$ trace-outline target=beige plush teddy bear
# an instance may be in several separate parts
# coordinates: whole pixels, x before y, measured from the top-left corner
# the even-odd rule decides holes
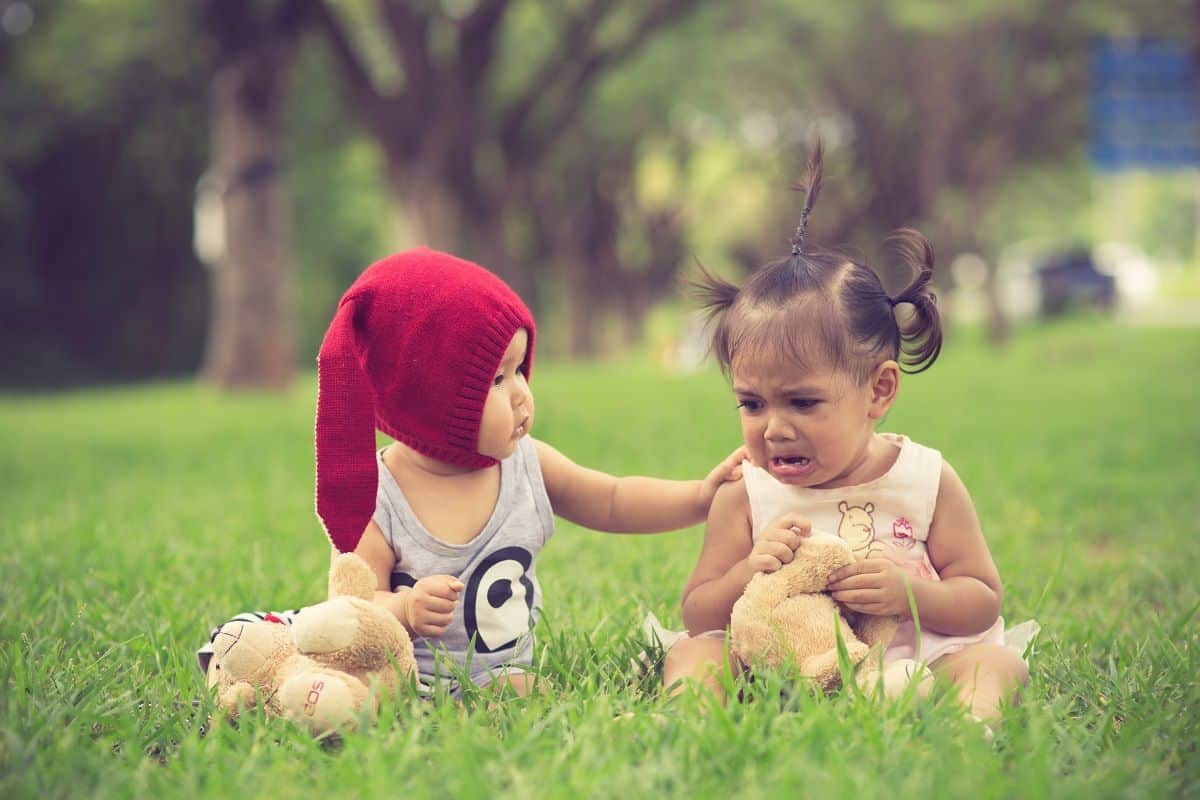
[[[325,733],[355,719],[363,710],[373,714],[379,692],[394,691],[417,671],[411,640],[399,621],[384,608],[371,602],[376,587],[375,577],[369,566],[354,554],[341,554],[330,565],[330,600],[298,611],[290,626],[279,621],[231,621],[220,628],[213,641],[213,655],[208,667],[208,684],[218,690],[218,703],[230,716],[262,699],[268,713],[302,722],[314,733]]]
[[[803,675],[827,692],[841,683],[835,626],[839,629],[851,664],[857,667],[856,682],[870,693],[880,684],[881,655],[897,630],[898,618],[861,615],[840,607],[825,589],[830,573],[855,561],[851,547],[837,535],[816,532],[804,539],[793,560],[774,573],[760,573],[753,577],[731,611],[731,650],[746,663],[777,667],[792,659]],[[909,659],[882,665],[882,683],[884,696],[894,696],[903,691],[918,672],[929,674]],[[927,691],[928,683],[922,679],[921,688]]]

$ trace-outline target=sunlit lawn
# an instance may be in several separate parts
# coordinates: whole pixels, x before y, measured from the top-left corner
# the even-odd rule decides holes
[[[642,645],[637,630],[647,610],[678,626],[678,595],[700,545],[701,530],[645,539],[601,536],[562,523],[538,565],[547,611],[540,643],[549,696],[490,709],[473,697],[464,705],[405,700],[388,707],[378,725],[322,744],[283,723],[247,716],[237,728],[205,724],[212,707],[191,655],[213,624],[239,609],[288,607],[321,600],[328,548],[312,513],[312,376],[285,398],[219,395],[190,383],[0,399],[0,680],[0,797],[116,796],[203,797],[783,796],[1058,797],[1200,796],[1197,611],[1200,556],[1200,330],[1132,329],[1082,322],[1022,333],[1000,353],[960,335],[930,373],[909,378],[886,426],[943,450],[971,488],[1007,588],[1004,611],[1010,622],[1035,617],[1044,625],[1025,699],[990,743],[942,695],[912,707],[781,690],[779,675],[755,683],[729,710],[704,713],[694,696],[668,704],[630,662]],[[539,364],[534,373],[539,415],[535,432],[581,463],[616,472],[697,477],[738,442],[734,406],[718,373],[673,376],[637,359],[602,365]]]

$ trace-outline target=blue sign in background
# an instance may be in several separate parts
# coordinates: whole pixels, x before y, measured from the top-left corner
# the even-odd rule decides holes
[[[1101,170],[1137,169],[1186,169],[1200,166],[1200,103],[1196,64],[1187,43],[1158,40],[1101,40],[1093,45],[1091,65],[1092,89],[1091,94],[1092,160]]]

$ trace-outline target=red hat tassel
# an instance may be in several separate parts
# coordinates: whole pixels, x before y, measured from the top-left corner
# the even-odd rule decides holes
[[[375,459],[375,413],[371,388],[364,374],[358,352],[355,329],[355,302],[348,300],[342,302],[322,344],[318,358],[318,393],[315,425],[316,479],[316,511],[333,546],[341,553],[354,550],[373,515],[376,503],[378,475]]]

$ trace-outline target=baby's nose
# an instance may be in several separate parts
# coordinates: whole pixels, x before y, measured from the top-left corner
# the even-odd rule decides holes
[[[769,418],[764,435],[766,439],[775,441],[780,440],[786,440],[794,438],[794,432],[790,425],[783,421],[777,418]]]

